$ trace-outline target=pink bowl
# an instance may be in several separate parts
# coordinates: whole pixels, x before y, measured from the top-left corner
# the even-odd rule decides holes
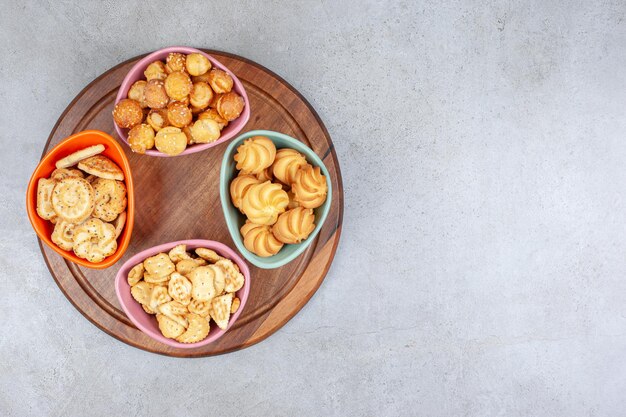
[[[237,77],[225,66],[211,56],[197,49],[186,47],[169,47],[154,52],[148,55],[136,63],[131,69],[124,79],[121,85],[116,98],[115,104],[127,97],[128,92],[133,83],[139,80],[145,79],[144,72],[149,64],[156,60],[164,60],[170,52],[177,52],[186,54],[195,53],[199,53],[207,57],[211,62],[213,66],[225,71],[232,77],[234,82],[233,91],[243,97],[245,104],[243,112],[238,118],[231,122],[222,130],[220,138],[215,142],[204,144],[196,144],[188,146],[183,152],[175,156],[190,154],[197,152],[216,146],[233,138],[241,131],[248,121],[250,116],[250,105],[248,97],[243,85]],[[114,126],[119,137],[128,145],[128,129],[122,129],[114,123]],[[171,156],[154,149],[150,149],[145,152],[146,155],[162,157],[169,157]]]
[[[247,300],[250,288],[250,273],[245,261],[226,245],[215,241],[194,239],[168,243],[147,249],[135,255],[125,262],[118,272],[115,281],[115,288],[118,299],[124,311],[135,326],[152,338],[167,345],[177,348],[194,348],[207,345],[220,338],[237,320],[243,310]],[[162,252],[166,253],[178,244],[186,244],[188,250],[200,247],[208,248],[213,250],[222,256],[230,259],[236,263],[245,278],[244,286],[236,294],[242,303],[236,313],[231,315],[227,330],[222,330],[212,321],[208,337],[200,342],[188,344],[184,344],[165,337],[160,332],[155,316],[146,313],[138,302],[132,297],[127,279],[130,269],[147,258]]]

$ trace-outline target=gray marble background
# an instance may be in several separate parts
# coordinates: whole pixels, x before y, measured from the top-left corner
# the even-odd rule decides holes
[[[599,1],[303,2],[211,2],[1,1],[0,24],[1,181],[0,256],[0,416],[172,415],[275,416],[461,416],[614,416],[626,414],[626,171],[626,2]],[[135,55],[176,44],[214,48],[245,56],[275,71],[303,93],[320,114],[334,140],[345,187],[345,223],[337,257],[322,287],[298,315],[269,339],[244,351],[213,358],[182,360],[146,353],[114,340],[84,319],[60,293],[44,264],[24,209],[25,187],[47,137],[60,113],[85,85],[112,66]]]

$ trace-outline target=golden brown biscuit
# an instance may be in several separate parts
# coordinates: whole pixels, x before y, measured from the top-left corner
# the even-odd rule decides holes
[[[91,262],[95,263],[103,261],[106,257],[112,255],[117,249],[117,242],[115,236],[115,229],[111,224],[103,222],[99,219],[92,218],[77,226],[74,231],[73,242],[73,249],[76,255],[81,258],[86,259]]]
[[[217,122],[220,129],[221,131],[228,123],[228,121],[226,120],[221,116],[219,114],[215,109],[209,109],[201,113],[197,116],[199,120],[204,119],[209,119],[213,120]]]
[[[212,65],[210,61],[207,57],[202,54],[198,53],[194,53],[187,55],[185,64],[188,73],[193,76],[198,76],[202,75],[206,73],[211,69]]]
[[[73,246],[73,241],[74,229],[76,228],[76,224],[70,223],[63,220],[59,220],[55,225],[53,232],[51,236],[51,240],[58,246],[62,249],[68,251],[72,250]]]
[[[111,179],[122,181],[124,180],[124,172],[111,160],[103,155],[97,155],[83,160],[78,163],[78,168],[88,173],[102,178]]]
[[[188,74],[183,72],[177,71],[169,74],[165,81],[165,89],[169,97],[174,100],[178,101],[182,101],[187,99],[190,92],[191,92],[193,85],[190,78]]]
[[[234,159],[237,163],[235,168],[246,174],[258,174],[270,166],[274,161],[276,154],[276,149],[274,144],[269,138],[262,136],[255,136],[245,140],[237,149]]]
[[[150,63],[144,72],[147,82],[154,79],[164,81],[167,75],[165,64],[159,60]]]
[[[154,148],[154,143],[155,133],[152,127],[148,124],[143,123],[135,126],[129,131],[128,136],[128,142],[132,151],[140,154],[144,154],[146,150]]]
[[[209,84],[213,90],[216,94],[220,94],[227,93],[231,91],[233,86],[233,80],[231,76],[226,72],[220,69],[214,68],[209,72]]]
[[[191,131],[191,126],[193,125],[187,125],[181,129],[182,131],[185,135],[187,139],[187,145],[190,145],[194,143],[193,137]]]
[[[319,167],[314,168],[310,165],[297,172],[292,185],[292,190],[294,194],[294,198],[302,207],[309,208],[316,208],[320,206],[325,202],[328,190],[326,178],[321,172]]]
[[[307,166],[308,166],[305,156],[293,149],[288,148],[278,149],[272,168],[274,177],[287,186],[291,186],[292,183],[298,170]]]
[[[230,92],[221,96],[218,100],[215,107],[218,112],[224,119],[228,121],[232,121],[238,118],[242,112],[244,108],[245,103],[243,98],[234,92]]]
[[[169,125],[167,119],[167,109],[153,109],[147,114],[146,121],[154,130],[156,132]]]
[[[158,150],[169,155],[178,155],[186,149],[187,143],[187,138],[180,128],[174,127],[164,127],[155,135],[155,145]]]
[[[194,108],[199,109],[204,109],[208,106],[212,99],[214,94],[211,88],[207,83],[202,82],[198,82],[193,84],[193,86],[189,96],[190,103]]]
[[[38,180],[37,193],[37,205],[36,209],[37,213],[42,219],[47,220],[55,219],[57,215],[53,208],[52,204],[52,200],[53,190],[57,182],[56,180],[52,179],[41,178]]]
[[[135,100],[135,101],[139,102],[142,108],[148,107],[145,101],[144,96],[144,91],[148,81],[143,80],[139,80],[134,83],[130,88],[127,95],[129,99]]]
[[[201,75],[191,77],[193,83],[202,82],[209,83],[209,72],[206,73]]]
[[[95,193],[90,183],[83,178],[73,177],[68,177],[56,183],[52,191],[51,203],[54,211],[59,218],[69,223],[78,224],[89,218],[94,208],[95,200]]]
[[[279,216],[277,221],[272,227],[272,232],[277,239],[282,242],[288,244],[294,244],[299,243],[307,238],[315,228],[315,218],[312,209],[307,209],[302,207],[298,207],[287,211]]]
[[[126,222],[126,218],[127,216],[126,211],[121,212],[118,216],[112,223],[115,228],[115,230],[116,240],[122,234]]]
[[[193,116],[189,107],[184,104],[180,102],[174,101],[169,104],[167,108],[167,118],[170,125],[181,128],[186,126],[190,124]]]
[[[138,124],[140,124],[143,119],[143,113],[142,108],[139,102],[131,99],[124,99],[117,103],[112,113],[115,123],[122,128],[130,128]]]
[[[284,212],[289,202],[287,194],[282,188],[280,184],[274,184],[268,181],[260,184],[251,185],[243,197],[242,202],[242,210],[249,220],[257,224],[266,225],[272,225],[277,221],[278,215]]]
[[[167,93],[165,86],[165,81],[158,79],[153,79],[148,81],[144,89],[144,100],[147,106],[153,109],[161,109],[166,107],[170,99]]]
[[[241,174],[231,181],[230,188],[230,193],[232,204],[242,212],[242,205],[243,199],[250,186],[261,183],[255,176],[247,174]]]
[[[59,181],[65,178],[70,177],[75,177],[84,178],[84,176],[83,172],[77,169],[57,168],[52,173],[50,177],[52,179]]]
[[[257,224],[253,223],[248,220],[240,229],[246,249],[255,254],[261,257],[267,257],[275,255],[279,252],[283,245],[271,232],[270,226]]]
[[[97,178],[92,184],[95,194],[95,204],[92,216],[108,222],[112,222],[125,210],[127,205],[126,188],[123,182],[104,178]]]
[[[219,126],[214,120],[208,119],[199,119],[191,126],[190,131],[192,137],[193,143],[211,143],[217,140],[221,135],[220,131]]]
[[[182,72],[186,70],[186,55],[179,53],[169,53],[166,59],[166,63],[165,67],[168,74],[175,72]]]
[[[60,169],[64,168],[68,168],[76,164],[82,160],[99,154],[105,150],[105,146],[101,144],[97,144],[77,151],[59,160],[55,163],[56,168]]]

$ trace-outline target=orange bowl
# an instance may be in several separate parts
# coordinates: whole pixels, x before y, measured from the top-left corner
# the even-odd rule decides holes
[[[87,130],[75,134],[63,140],[44,156],[36,168],[28,184],[26,200],[28,217],[38,237],[59,254],[66,259],[83,266],[95,269],[104,269],[116,263],[125,252],[130,242],[134,221],[134,190],[130,167],[126,156],[122,148],[115,139],[103,132],[95,130]],[[115,253],[97,264],[78,257],[71,251],[65,251],[52,242],[51,237],[54,225],[50,222],[39,217],[36,211],[37,189],[37,183],[40,178],[48,178],[56,167],[56,161],[76,151],[97,144],[104,144],[105,150],[101,153],[116,163],[124,172],[127,195],[127,217],[124,229],[118,240],[118,247]]]

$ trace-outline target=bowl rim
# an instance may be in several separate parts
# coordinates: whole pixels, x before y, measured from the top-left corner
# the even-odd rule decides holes
[[[189,349],[205,346],[216,341],[229,331],[240,316],[244,309],[250,292],[250,271],[245,261],[232,249],[223,243],[216,241],[204,239],[186,239],[157,245],[143,250],[130,257],[119,269],[116,275],[114,284],[117,298],[125,314],[137,328],[152,339],[171,347]],[[134,314],[130,313],[120,291],[127,287],[130,294],[130,286],[127,281],[127,273],[134,266],[149,257],[161,253],[166,253],[174,247],[181,244],[185,244],[188,250],[203,247],[215,250],[219,254],[230,259],[238,265],[245,279],[244,286],[240,289],[241,293],[236,295],[240,298],[240,307],[235,313],[231,315],[227,329],[223,330],[213,324],[209,336],[200,342],[186,344],[167,338],[158,332],[154,332],[147,328],[136,319]],[[141,311],[145,316],[152,316],[147,313]],[[130,295],[132,302],[136,302]]]
[[[124,254],[130,242],[134,226],[135,203],[134,196],[134,187],[130,165],[124,150],[114,138],[102,131],[92,129],[78,132],[65,138],[52,148],[41,158],[33,172],[28,183],[26,195],[26,205],[28,217],[32,227],[40,240],[61,256],[67,260],[92,269],[106,269],[118,261]],[[122,158],[122,168],[125,177],[124,181],[127,189],[127,217],[125,226],[126,234],[122,240],[118,242],[118,247],[115,253],[98,263],[92,263],[77,256],[72,251],[65,251],[52,242],[51,237],[36,225],[36,220],[39,216],[36,212],[36,190],[38,179],[47,178],[41,171],[44,163],[47,163],[55,152],[82,137],[91,135],[99,136],[104,144],[116,150]],[[94,140],[92,144],[102,143]]]
[[[253,130],[242,134],[232,140],[224,153],[220,170],[220,199],[226,224],[234,244],[246,260],[257,267],[264,269],[273,269],[281,267],[287,264],[303,253],[318,235],[328,216],[332,202],[332,186],[329,173],[322,159],[308,146],[297,139],[283,133],[269,130]],[[226,180],[226,172],[228,164],[238,146],[246,139],[254,136],[265,136],[271,139],[277,137],[291,144],[293,148],[304,153],[308,161],[312,160],[315,166],[319,166],[326,178],[328,190],[327,199],[321,207],[324,207],[314,230],[308,238],[301,243],[290,245],[299,247],[293,253],[281,259],[272,260],[273,256],[263,258],[253,254],[245,248],[238,228],[227,213],[227,207],[233,204],[230,200],[230,182]]]
[[[237,121],[240,127],[219,138],[214,142],[203,144],[196,144],[189,146],[182,152],[176,155],[169,155],[161,152],[155,149],[146,150],[145,155],[157,157],[174,157],[192,154],[198,152],[214,147],[235,137],[246,125],[250,117],[251,112],[249,99],[243,83],[239,79],[231,70],[211,55],[201,50],[195,48],[184,46],[169,46],[171,47],[162,48],[150,53],[135,63],[125,75],[119,88],[115,99],[114,104],[120,103],[118,102],[127,97],[127,92],[131,85],[130,75],[140,68],[145,69],[149,63],[157,59],[160,55],[175,52],[188,54],[193,53],[200,53],[209,59],[212,63],[212,67],[216,67],[225,71],[232,77],[234,83],[233,90],[243,97],[245,104],[243,113],[231,123]],[[120,139],[129,147],[128,136],[114,121],[113,123],[115,130]]]

